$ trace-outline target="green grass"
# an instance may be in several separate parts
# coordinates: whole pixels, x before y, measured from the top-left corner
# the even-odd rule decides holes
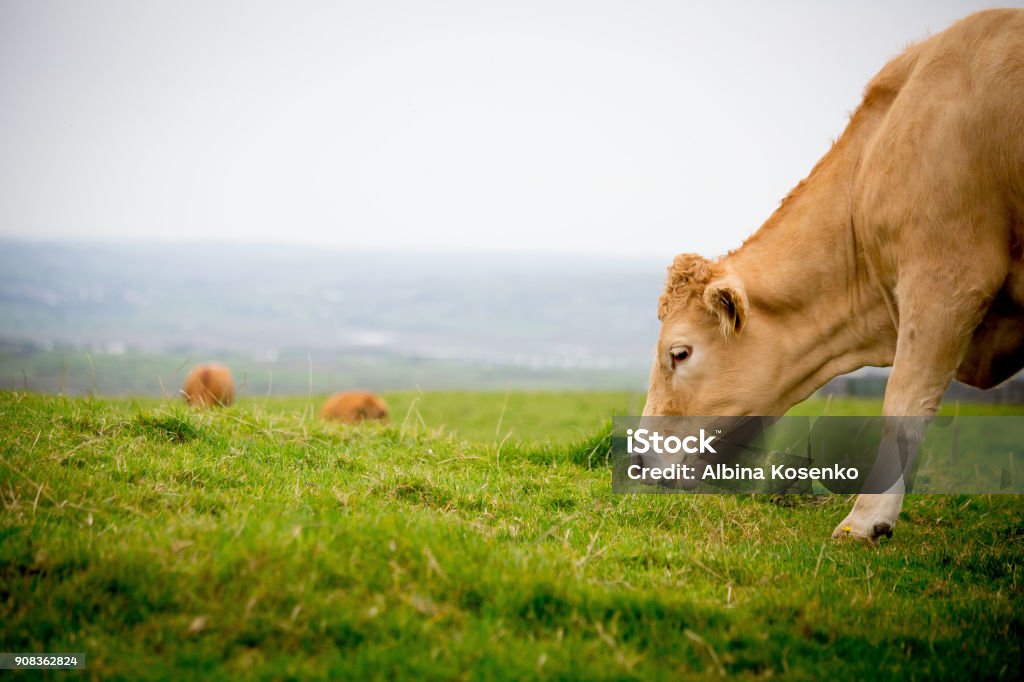
[[[249,678],[636,678],[951,679],[1018,677],[1024,637],[1024,502],[1010,496],[911,496],[894,539],[874,548],[826,539],[850,503],[842,497],[784,506],[753,496],[614,496],[600,454],[609,416],[638,411],[641,399],[630,393],[495,393],[388,394],[394,417],[391,427],[326,425],[313,418],[318,399],[251,399],[227,410],[200,413],[166,401],[75,399],[0,392],[0,651],[86,651],[90,676],[128,679]],[[810,413],[877,413],[877,404],[836,401],[800,406]]]

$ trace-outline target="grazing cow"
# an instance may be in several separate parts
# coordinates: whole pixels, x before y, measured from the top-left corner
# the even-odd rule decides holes
[[[185,381],[182,392],[188,404],[202,407],[225,406],[230,405],[234,398],[234,386],[232,377],[228,368],[220,364],[210,363],[197,366],[189,374]]]
[[[1024,367],[1024,10],[990,10],[973,15],[898,55],[873,78],[842,136],[766,222],[742,247],[713,262],[691,253],[675,257],[657,310],[661,324],[644,415],[781,415],[834,377],[864,366],[892,366],[883,405],[884,416],[933,416],[952,378],[980,388],[996,386]],[[884,494],[862,495],[832,536],[874,539],[891,533],[903,503],[903,479]],[[911,434],[915,450],[921,434]]]
[[[380,421],[387,423],[389,419],[387,404],[379,397],[371,393],[354,391],[334,394],[325,402],[320,412],[320,417],[325,420],[346,423],[355,423],[365,421]]]

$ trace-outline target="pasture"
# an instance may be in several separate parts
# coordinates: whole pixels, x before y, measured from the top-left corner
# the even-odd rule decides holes
[[[7,392],[0,399],[0,651],[87,652],[89,677],[136,679],[235,678],[527,678],[654,679],[661,678],[924,679],[1017,678],[1024,651],[1024,501],[1012,496],[909,496],[895,538],[873,548],[827,538],[850,504],[843,497],[771,501],[761,496],[614,496],[605,457],[610,416],[639,412],[643,397],[629,393],[387,393],[393,424],[327,425],[313,418],[323,397],[245,399],[225,410],[201,412],[158,399],[76,399]],[[877,414],[877,402],[809,402],[795,408],[806,413]],[[960,407],[960,411],[1017,412],[1020,408]]]

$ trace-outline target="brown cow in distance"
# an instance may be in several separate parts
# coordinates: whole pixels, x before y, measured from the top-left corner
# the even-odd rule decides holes
[[[356,423],[364,421],[380,421],[386,423],[390,420],[387,405],[380,397],[368,392],[351,391],[334,394],[325,402],[320,412],[320,417],[325,420],[346,423]]]
[[[234,386],[232,377],[228,368],[215,362],[196,366],[189,374],[185,381],[182,392],[189,405],[204,407],[225,406],[232,404],[234,397]]]
[[[713,262],[693,253],[676,256],[657,310],[661,324],[644,415],[718,416],[781,415],[834,377],[864,366],[892,366],[882,409],[886,417],[933,417],[952,379],[985,389],[1009,379],[1024,366],[1024,10],[990,10],[969,17],[898,55],[871,80],[843,135],[757,232],[736,250]],[[891,535],[902,506],[905,487],[903,478],[882,494],[860,494],[850,514],[836,528],[832,537],[876,538]],[[915,451],[924,433],[888,433],[879,456]]]

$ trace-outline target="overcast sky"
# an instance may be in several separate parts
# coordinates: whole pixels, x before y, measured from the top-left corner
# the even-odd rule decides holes
[[[0,237],[193,240],[210,239],[412,248],[577,251],[669,257],[678,251],[725,252],[757,228],[841,132],[868,79],[909,42],[919,40],[988,3],[919,0],[904,2],[562,2],[451,2],[368,0],[364,2],[70,2],[0,0]]]

